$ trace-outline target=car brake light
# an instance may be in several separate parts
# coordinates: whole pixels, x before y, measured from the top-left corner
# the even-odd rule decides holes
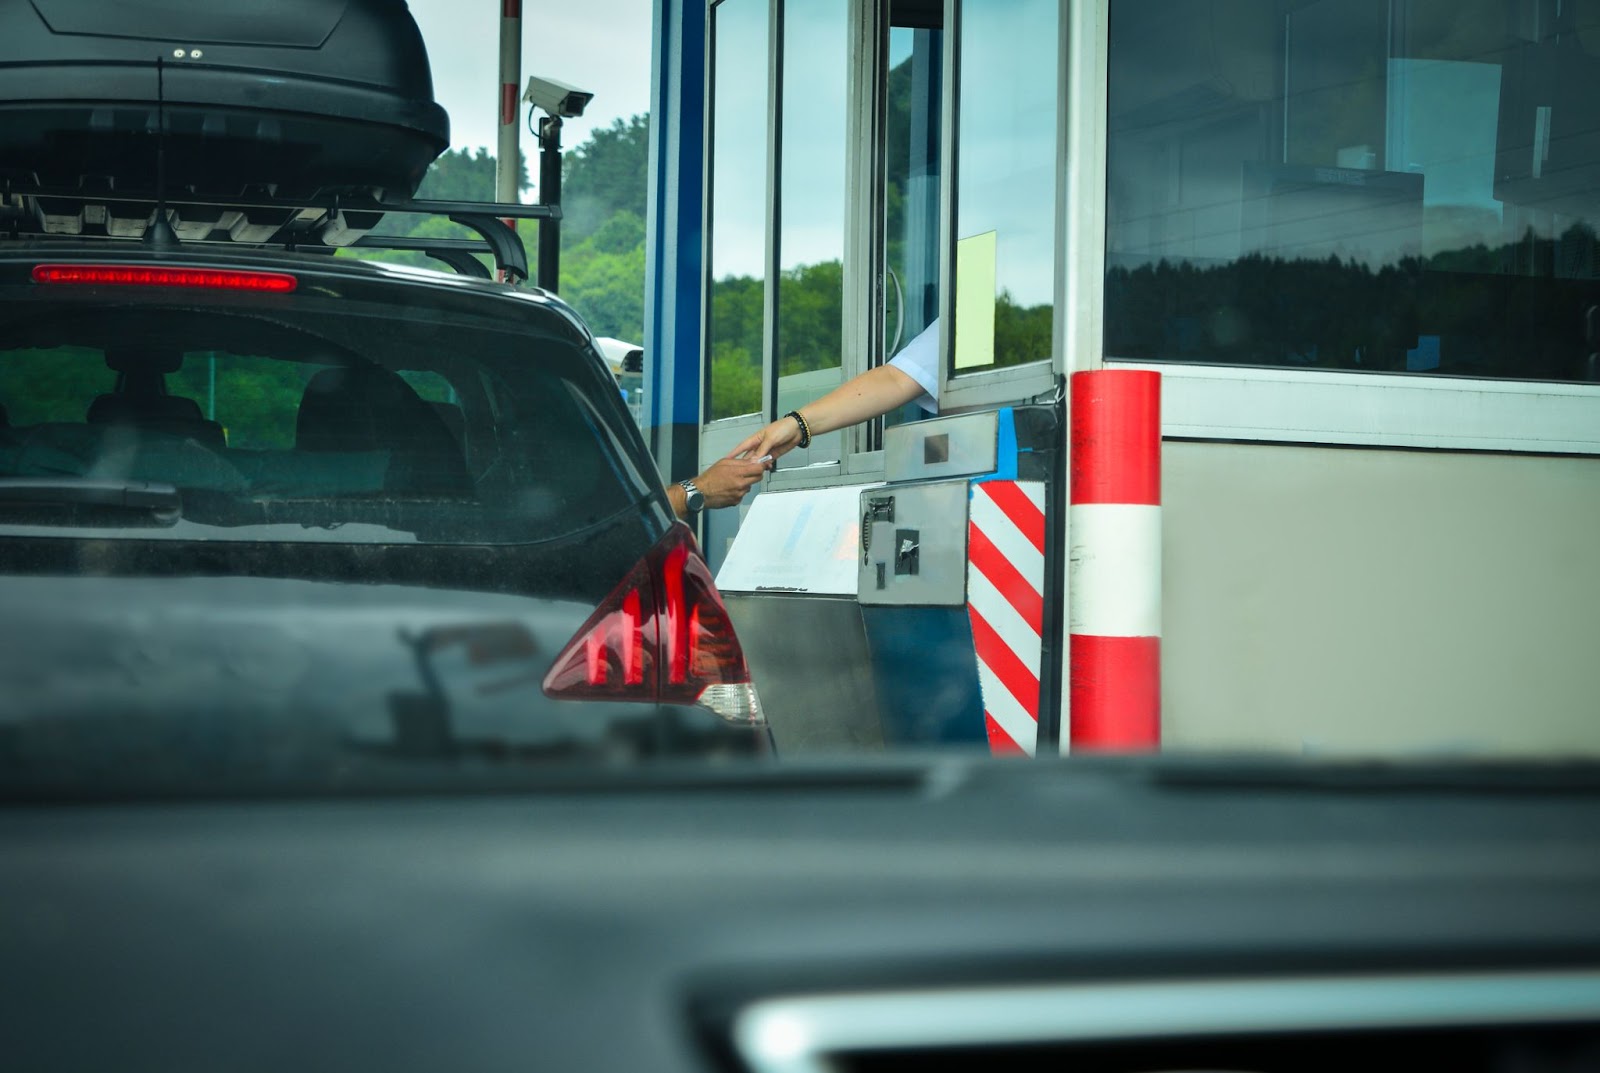
[[[645,556],[595,610],[555,660],[543,683],[544,693],[555,698],[696,704],[734,724],[758,726],[765,722],[743,653],[709,570],[686,527],[677,524]]]
[[[86,264],[40,264],[32,269],[34,283],[57,284],[178,287],[275,293],[289,293],[297,288],[297,278],[290,274],[264,271],[218,270],[189,267],[160,267],[129,265]]]

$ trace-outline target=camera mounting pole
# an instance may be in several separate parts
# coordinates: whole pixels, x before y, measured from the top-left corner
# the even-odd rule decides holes
[[[593,98],[593,93],[551,78],[532,76],[522,99],[530,105],[530,125],[534,108],[545,112],[547,116],[539,121],[537,136],[540,148],[539,204],[549,215],[540,218],[537,260],[537,285],[554,293],[558,288],[560,252],[559,231],[562,168],[561,149],[561,132],[563,119],[580,117]]]
[[[547,116],[539,120],[540,169],[539,186],[540,204],[555,207],[560,206],[562,166],[561,139],[562,119],[558,116]],[[553,293],[558,288],[560,252],[560,219],[558,214],[540,221],[538,229],[537,270],[537,285]]]

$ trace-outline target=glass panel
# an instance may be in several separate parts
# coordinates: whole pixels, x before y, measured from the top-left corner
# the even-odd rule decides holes
[[[1557,380],[1599,380],[1589,311],[1600,299],[1595,227],[1600,199],[1600,8],[1519,0],[1325,0],[1286,6],[1246,0],[1216,3],[1121,0],[1111,8],[1108,145],[1106,353],[1123,358]]]
[[[179,516],[158,526],[141,516],[117,517],[97,530],[97,538],[344,543],[518,544],[561,539],[631,509],[650,485],[630,464],[631,445],[619,441],[616,427],[624,419],[594,380],[593,355],[518,318],[471,316],[440,307],[419,287],[399,302],[378,303],[307,288],[266,316],[258,306],[154,288],[99,304],[26,286],[9,288],[0,301],[0,479],[125,480],[171,484],[182,498]],[[81,515],[67,502],[47,517],[65,535],[79,534]],[[0,531],[41,522],[12,511],[0,520]]]
[[[887,87],[885,220],[888,279],[885,338],[888,353],[894,354],[938,317],[940,173],[943,32],[938,29],[892,26],[889,35],[889,70]],[[913,402],[885,416],[886,426],[918,418],[924,411]]]
[[[847,0],[792,0],[784,6],[779,243],[777,322],[778,414],[813,401],[841,382],[843,270],[845,231],[847,95]],[[842,436],[835,432],[815,438],[808,452],[795,452],[795,464],[840,459]]]
[[[709,377],[708,420],[760,412],[764,324],[767,121],[768,7],[766,0],[725,0],[713,10],[713,81],[709,274],[710,305],[707,326]]]
[[[956,229],[956,337],[953,352],[955,374],[1050,359],[1052,345],[1056,203],[1058,3],[1054,0],[987,0],[963,5],[961,13],[959,134],[957,165],[959,187]]]

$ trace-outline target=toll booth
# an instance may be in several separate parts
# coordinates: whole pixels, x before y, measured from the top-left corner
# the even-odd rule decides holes
[[[753,669],[777,695],[804,698],[804,705],[779,704],[773,711],[774,738],[795,747],[910,746],[958,742],[984,744],[1000,753],[1030,753],[1059,744],[1060,586],[1052,583],[1064,566],[1052,553],[1061,484],[1059,410],[1051,405],[983,411],[895,426],[886,433],[884,481],[765,493],[751,508],[723,561],[718,581],[732,613],[752,635]]]
[[[931,323],[939,328],[938,417],[909,409],[813,440],[740,506],[701,519],[702,544],[725,587],[782,746],[866,747],[959,737],[1000,743],[985,709],[970,578],[976,506],[985,487],[1037,483],[1044,523],[1038,753],[1071,740],[1074,627],[1086,596],[1070,580],[1083,534],[1101,527],[1069,504],[1077,378],[1112,369],[1160,374],[1160,520],[1139,522],[1158,544],[1159,639],[1161,747],[1306,752],[1600,752],[1600,666],[1592,658],[1600,578],[1600,123],[1587,103],[1600,85],[1600,8],[1546,0],[1133,0],[722,0],[659,5],[644,423],[667,476],[688,477],[763,425],[880,362]]]

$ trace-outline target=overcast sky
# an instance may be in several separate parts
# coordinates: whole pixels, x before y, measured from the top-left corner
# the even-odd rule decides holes
[[[556,3],[551,0],[524,0],[522,81],[535,74],[553,78],[596,94],[582,118],[566,120],[563,132],[564,149],[581,145],[591,130],[649,109],[653,0],[583,0],[579,3]],[[501,3],[497,0],[408,0],[429,50],[437,100],[450,112],[453,148],[496,148],[499,91],[498,50]],[[535,147],[526,127],[526,105],[521,112],[521,148],[530,157]]]

